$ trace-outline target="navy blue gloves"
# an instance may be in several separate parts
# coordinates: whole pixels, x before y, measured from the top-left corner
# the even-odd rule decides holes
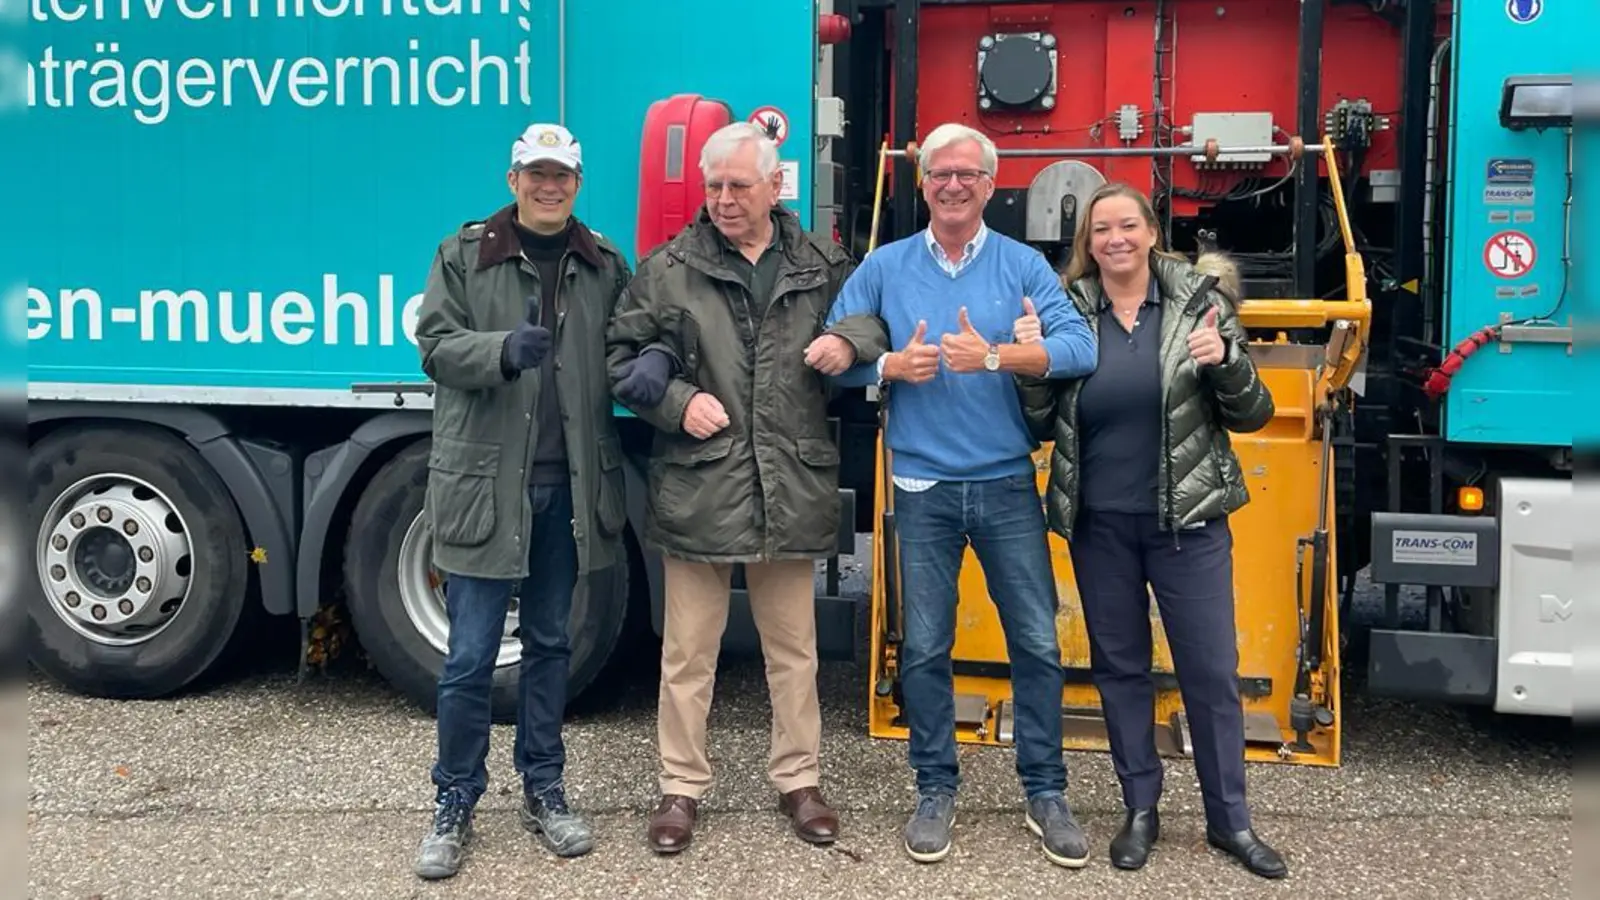
[[[662,402],[673,370],[673,360],[666,352],[656,349],[648,349],[618,368],[619,377],[614,389],[616,396],[627,406],[638,409],[650,409]]]

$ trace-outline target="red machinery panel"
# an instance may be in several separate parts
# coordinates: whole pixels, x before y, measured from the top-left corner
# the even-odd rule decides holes
[[[1299,3],[1282,0],[1195,0],[1080,2],[924,5],[918,30],[917,135],[895,135],[896,142],[919,138],[943,121],[961,121],[987,132],[999,148],[1151,146],[1153,134],[1167,144],[1189,143],[1185,130],[1199,113],[1270,113],[1277,144],[1296,134],[1296,53]],[[1342,100],[1365,100],[1383,118],[1399,115],[1399,31],[1363,5],[1329,5],[1325,17],[1320,92],[1325,111]],[[979,108],[977,57],[985,35],[1040,31],[1054,36],[1057,80],[1051,106],[1022,111],[990,112]],[[1191,192],[1222,193],[1244,176],[1276,181],[1287,169],[1281,156],[1253,169],[1198,172],[1183,159],[1172,165],[1175,187]],[[1085,158],[1109,180],[1126,181],[1149,193],[1156,188],[1150,158]],[[1011,158],[1000,168],[998,188],[1026,189],[1050,158]],[[1395,132],[1377,131],[1362,161],[1364,170],[1394,168]],[[1119,137],[1118,112],[1125,105],[1137,106],[1141,131],[1131,142]],[[1201,204],[1178,195],[1173,211],[1191,216]],[[1301,135],[1310,144],[1321,135]],[[1157,88],[1162,116],[1156,118]]]
[[[697,213],[704,200],[703,178],[699,168],[699,160],[704,144],[711,134],[732,121],[732,110],[727,104],[692,93],[684,93],[654,102],[646,113],[641,143],[638,213],[636,236],[636,259],[640,259],[679,232]]]

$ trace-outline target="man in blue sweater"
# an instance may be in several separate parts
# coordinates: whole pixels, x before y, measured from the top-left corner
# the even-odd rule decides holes
[[[847,280],[828,317],[828,326],[853,315],[875,315],[885,323],[896,351],[860,364],[838,337],[818,341],[853,365],[836,376],[843,385],[885,384],[891,396],[886,437],[892,460],[905,618],[901,681],[910,729],[909,763],[916,773],[919,803],[905,830],[906,850],[915,861],[934,862],[948,855],[958,779],[951,660],[957,602],[957,580],[967,542],[975,548],[1005,633],[1016,704],[1017,769],[1027,798],[1026,819],[1052,863],[1078,868],[1088,860],[1088,844],[1066,801],[1061,719],[1063,672],[1055,622],[1057,596],[1032,454],[1038,446],[1027,429],[1014,383],[1015,374],[1064,378],[1083,377],[1096,368],[1096,337],[1065,295],[1058,276],[1037,250],[986,228],[982,213],[995,188],[997,153],[987,136],[957,123],[938,126],[921,145],[923,192],[932,218],[928,230],[877,249]],[[1026,317],[1042,326],[1042,342],[1013,343],[1013,324]],[[825,360],[817,367],[831,374],[844,365]]]

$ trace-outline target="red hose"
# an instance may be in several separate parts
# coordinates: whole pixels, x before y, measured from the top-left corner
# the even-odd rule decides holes
[[[1422,387],[1430,400],[1436,400],[1448,391],[1452,379],[1467,359],[1480,348],[1498,340],[1501,326],[1495,325],[1482,328],[1460,341],[1446,356],[1439,367],[1430,371]]]

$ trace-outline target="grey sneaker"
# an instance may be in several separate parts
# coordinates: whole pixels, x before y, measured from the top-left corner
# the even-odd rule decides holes
[[[1070,868],[1081,868],[1087,863],[1089,852],[1087,838],[1061,793],[1049,793],[1032,798],[1027,804],[1026,823],[1029,829],[1040,837],[1044,855],[1053,863]]]
[[[432,831],[422,840],[413,871],[420,878],[431,880],[447,878],[455,875],[459,869],[465,847],[472,837],[473,807],[459,791],[449,790],[438,796]]]
[[[955,798],[951,793],[921,794],[916,810],[904,828],[905,848],[912,860],[925,863],[937,862],[945,858],[951,848],[951,834],[955,813]]]
[[[549,850],[560,857],[574,857],[583,855],[593,850],[594,838],[591,829],[581,817],[569,810],[561,786],[557,785],[538,794],[525,793],[521,817],[524,828],[538,837]]]

